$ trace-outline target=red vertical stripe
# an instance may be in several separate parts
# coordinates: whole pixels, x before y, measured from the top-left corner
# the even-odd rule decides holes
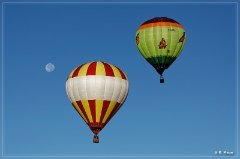
[[[92,62],[89,66],[87,70],[86,76],[87,75],[96,75],[96,70],[97,62]]]
[[[102,112],[101,110],[100,122],[99,120],[100,124],[101,128],[103,126],[102,123],[103,120],[109,106],[110,102],[111,101],[108,101],[104,100],[103,103]]]
[[[76,101],[76,102],[78,106],[82,112],[84,116],[88,122],[88,126],[89,125],[91,124],[89,119],[82,104],[81,101]]]
[[[119,71],[122,77],[122,79],[127,79],[125,75],[120,69],[116,67]]]
[[[76,68],[72,75],[72,78],[78,76],[79,71],[84,64]]]
[[[106,125],[115,114],[119,108],[120,103],[116,103],[116,104],[113,109],[106,121],[104,127]]]
[[[105,68],[106,76],[110,76],[114,77],[114,72],[110,65],[104,62],[103,63],[103,64]]]
[[[95,100],[88,100],[89,105],[92,117],[93,121],[93,126],[96,126],[96,109]]]

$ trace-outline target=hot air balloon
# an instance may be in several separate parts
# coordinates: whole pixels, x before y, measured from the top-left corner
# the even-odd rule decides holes
[[[129,83],[126,74],[121,70],[117,67],[111,64],[104,62],[96,61],[98,62],[89,62],[75,68],[69,75],[66,82],[66,89],[67,95],[73,106],[79,114],[89,127],[94,134],[93,143],[99,143],[98,133],[103,129],[113,116],[114,116],[124,103],[127,97],[129,88]]]
[[[136,45],[139,51],[142,55],[156,70],[160,75],[160,83],[164,83],[163,72],[175,61],[182,51],[186,41],[186,33],[184,29],[181,24],[174,20],[166,17],[156,17],[154,18],[149,20],[143,23],[137,30],[135,39]]]

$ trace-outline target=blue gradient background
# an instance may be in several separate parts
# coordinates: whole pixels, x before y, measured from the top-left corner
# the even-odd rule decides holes
[[[138,4],[13,4],[5,3],[3,7],[4,34],[3,39],[4,66],[3,123],[3,156],[146,156],[193,156],[215,156],[214,151],[230,151],[237,154],[237,85],[236,63],[237,59],[236,27],[237,11],[236,4]],[[97,144],[92,143],[93,134],[69,102],[65,89],[65,83],[68,75],[77,65],[96,60],[104,61],[115,65],[122,69],[129,78],[130,88],[128,97],[124,105],[99,135],[101,143]],[[165,84],[159,84],[159,75],[145,60],[138,51],[135,45],[135,34],[138,28],[143,22],[157,16],[162,16],[172,18],[181,23],[186,31],[187,39],[185,47],[179,57],[164,74]],[[55,65],[55,69],[52,73],[45,72],[45,65],[50,62]]]

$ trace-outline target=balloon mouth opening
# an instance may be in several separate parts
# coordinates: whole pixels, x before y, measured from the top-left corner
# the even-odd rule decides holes
[[[102,130],[102,128],[100,127],[90,127],[92,131],[93,130]]]
[[[95,135],[99,135],[97,134],[103,129],[100,127],[90,127],[91,130]]]
[[[156,68],[156,71],[162,76],[163,73],[166,68],[164,67],[160,67],[162,68]]]

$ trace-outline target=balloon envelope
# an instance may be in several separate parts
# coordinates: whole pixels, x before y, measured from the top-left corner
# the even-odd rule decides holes
[[[181,52],[185,44],[186,40],[186,34],[184,29],[181,24],[174,20],[166,17],[156,17],[145,22],[138,28],[135,39],[136,41],[136,45],[139,51],[142,55],[156,70],[161,76],[166,68],[167,69],[173,62],[174,62]]]
[[[86,123],[90,128],[93,133],[97,135],[116,113],[121,107],[126,99],[128,94],[129,84],[127,77],[124,72],[115,66],[114,66],[105,62],[96,61],[98,62],[90,62],[77,67],[70,73],[67,79],[66,84],[66,89],[68,97],[71,102],[73,106]]]

